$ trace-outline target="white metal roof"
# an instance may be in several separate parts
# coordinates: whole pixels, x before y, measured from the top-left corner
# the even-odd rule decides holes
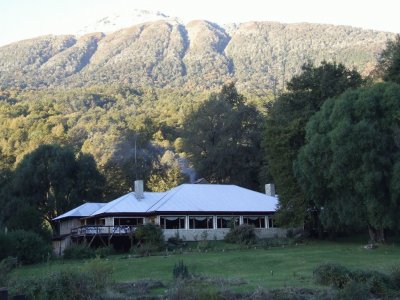
[[[89,216],[96,211],[108,203],[85,203],[81,205],[57,217],[52,220],[57,220],[72,217],[85,217]]]
[[[265,194],[257,192],[234,185],[202,184],[183,184],[169,191],[159,202],[149,209],[149,212],[153,211],[158,212],[247,212],[275,212],[277,205],[277,198],[269,196]]]
[[[92,216],[108,213],[142,213],[147,212],[149,208],[153,206],[156,202],[160,200],[166,193],[144,192],[144,198],[138,200],[136,197],[134,192],[131,192],[108,203],[104,206],[98,210],[93,213]]]
[[[118,198],[108,203],[86,203],[54,219],[55,220],[70,217],[79,217],[94,216],[102,214],[135,213],[182,212],[191,212],[195,213],[208,212],[234,213],[247,212],[275,212],[277,207],[278,198],[233,185],[203,184],[183,184],[163,193],[144,192],[144,198],[140,199],[136,198],[134,193],[132,192]],[[94,209],[97,204],[97,209]]]

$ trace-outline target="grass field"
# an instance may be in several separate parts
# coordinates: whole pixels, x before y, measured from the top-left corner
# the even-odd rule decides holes
[[[168,284],[172,281],[172,271],[174,264],[181,260],[188,266],[189,272],[210,277],[217,277],[227,279],[241,279],[248,283],[241,287],[247,289],[258,287],[270,288],[291,287],[315,287],[312,276],[313,269],[319,264],[327,262],[339,263],[353,269],[375,270],[385,272],[389,272],[392,267],[400,264],[400,246],[396,244],[381,246],[373,250],[365,250],[362,243],[349,242],[309,241],[304,244],[284,247],[265,249],[259,247],[247,249],[240,249],[233,245],[220,242],[212,242],[208,252],[198,252],[195,248],[187,249],[181,254],[170,253],[166,255],[143,257],[130,257],[126,255],[115,255],[108,258],[107,263],[111,264],[113,269],[112,279],[118,282],[127,282],[142,279],[160,280]],[[54,271],[70,268],[74,269],[85,268],[86,260],[56,260],[49,263],[19,267],[13,271],[12,278],[24,278],[45,275]]]

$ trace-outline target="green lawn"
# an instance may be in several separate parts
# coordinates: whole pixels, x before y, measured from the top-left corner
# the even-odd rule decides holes
[[[385,245],[373,250],[364,250],[361,243],[345,242],[310,241],[303,245],[264,249],[260,248],[240,249],[233,250],[232,245],[220,243],[214,245],[218,249],[210,250],[206,253],[200,253],[196,250],[187,251],[182,254],[175,254],[137,258],[120,255],[111,256],[108,261],[113,267],[112,278],[118,282],[126,282],[141,279],[151,279],[160,280],[167,283],[172,280],[172,269],[175,263],[182,259],[188,267],[190,272],[203,275],[228,279],[242,279],[249,283],[247,287],[251,288],[259,286],[267,288],[288,287],[314,287],[312,276],[312,271],[318,264],[326,262],[336,262],[351,268],[370,269],[387,272],[396,264],[400,264],[400,247],[396,245]],[[13,271],[12,276],[18,278],[37,276],[66,268],[84,268],[86,261],[60,261],[21,267]],[[224,246],[232,248],[222,252]]]

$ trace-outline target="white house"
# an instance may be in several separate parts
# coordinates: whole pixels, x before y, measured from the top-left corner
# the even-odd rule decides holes
[[[135,191],[107,203],[86,203],[57,217],[53,221],[58,222],[59,234],[54,240],[54,249],[57,254],[61,254],[66,246],[74,241],[79,243],[83,241],[106,245],[113,244],[118,247],[127,248],[132,244],[135,228],[142,224],[150,223],[158,225],[162,228],[166,239],[177,235],[188,242],[200,239],[205,236],[209,239],[223,239],[231,225],[248,224],[254,225],[258,237],[272,237],[276,235],[281,236],[285,231],[274,227],[273,218],[277,205],[277,199],[271,185],[266,185],[266,190],[269,195],[232,185],[206,184],[183,184],[168,191],[159,193],[151,192],[143,192],[143,181],[135,181]]]

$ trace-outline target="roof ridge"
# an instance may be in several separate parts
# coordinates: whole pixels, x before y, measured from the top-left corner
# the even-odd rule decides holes
[[[110,209],[115,206],[126,197],[132,193],[134,192],[130,192],[130,193],[124,195],[116,199],[109,202],[102,207],[101,207],[90,215],[91,216],[95,216],[97,212],[98,211],[102,209],[104,209],[102,208],[112,202],[117,201],[108,209]]]
[[[182,184],[174,188],[167,192],[166,193],[163,197],[159,198],[161,199],[159,200],[146,210],[146,212],[148,212],[154,207],[161,201],[163,200],[163,198],[167,197],[171,192],[175,190],[176,191],[172,194],[171,195],[169,198],[173,196],[172,195],[174,195],[182,188],[184,184]],[[165,202],[161,204],[158,208],[159,208],[168,201],[166,200]]]

